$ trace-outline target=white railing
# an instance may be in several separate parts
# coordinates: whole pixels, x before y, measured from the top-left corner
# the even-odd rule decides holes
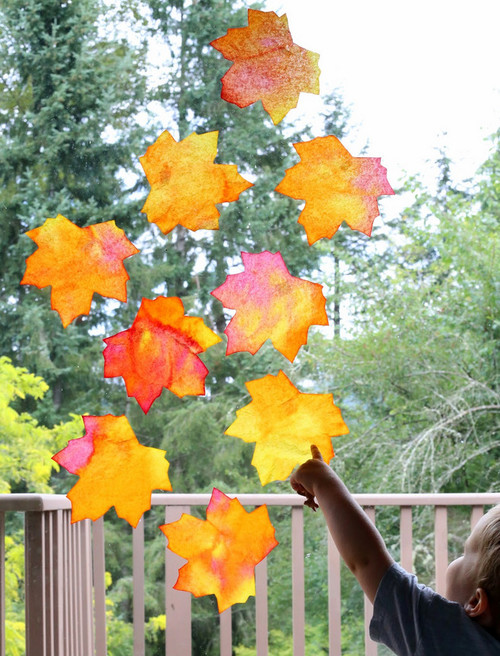
[[[26,656],[107,656],[104,521],[71,523],[70,502],[63,495],[0,494],[0,656],[9,654],[5,640],[5,571],[4,567],[5,515],[9,512],[24,512]],[[435,586],[438,592],[444,593],[445,573],[448,562],[448,508],[453,505],[470,507],[470,523],[473,527],[483,513],[485,505],[500,503],[500,493],[480,494],[362,494],[354,496],[374,522],[376,507],[398,507],[400,518],[400,563],[411,572],[413,565],[412,513],[415,506],[430,506],[434,508],[434,538]],[[237,497],[245,507],[262,505],[290,507],[291,517],[293,646],[295,656],[305,656],[305,591],[303,499],[296,495],[242,494]],[[191,594],[173,590],[179,565],[185,562],[166,548],[166,656],[191,656]],[[134,656],[145,656],[144,587],[144,527],[142,520],[133,532],[133,606]],[[328,537],[328,611],[330,656],[341,656],[341,574],[340,557],[332,541]],[[267,563],[265,559],[256,567],[256,656],[268,656],[268,590]],[[195,506],[208,506],[209,494],[153,494],[152,505],[165,507],[165,523],[172,522]],[[220,615],[220,656],[232,656],[231,608]],[[378,647],[367,636],[372,609],[365,597],[365,655],[376,656]]]

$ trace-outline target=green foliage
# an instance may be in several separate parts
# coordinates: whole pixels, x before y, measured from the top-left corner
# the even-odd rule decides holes
[[[0,493],[15,492],[51,492],[49,483],[52,470],[58,467],[50,457],[66,444],[68,440],[80,436],[82,422],[80,417],[74,417],[72,421],[61,424],[51,429],[41,425],[28,412],[18,412],[15,408],[15,399],[24,399],[28,396],[36,400],[41,399],[48,389],[46,383],[39,377],[33,375],[23,368],[14,367],[8,357],[0,357],[0,431],[2,438],[0,445]]]
[[[24,588],[24,551],[22,541],[22,532],[14,536],[6,536],[5,541],[5,641],[7,648],[7,656],[23,656],[25,647],[24,602],[24,596],[22,592]]]
[[[124,619],[123,615],[117,605],[116,600],[114,595],[107,594],[106,599],[106,621],[107,653],[111,656],[130,656],[131,652],[131,645],[133,645],[133,628],[131,623],[128,619]],[[113,578],[110,572],[106,570],[105,577],[105,584],[107,590],[112,586]]]
[[[149,649],[150,653],[156,653],[161,654],[165,653],[165,641],[166,619],[166,615],[162,614],[154,617],[150,617],[145,626],[145,631],[146,643]]]
[[[328,638],[325,643],[325,636],[320,626],[305,625],[305,641],[306,647],[305,652],[306,656],[314,656],[324,654],[328,654]],[[269,656],[293,656],[294,652],[293,647],[293,637],[290,633],[286,634],[280,629],[271,629],[269,633]],[[247,647],[243,645],[239,645],[234,648],[234,652],[235,656],[256,656],[256,651],[255,647]]]
[[[310,378],[327,385],[334,394],[352,434],[338,440],[339,470],[355,490],[402,491],[488,491],[498,478],[498,423],[500,407],[498,372],[498,325],[499,235],[497,217],[500,206],[498,191],[489,179],[498,159],[498,143],[496,139],[495,149],[476,186],[466,193],[450,188],[435,195],[425,189],[415,179],[409,183],[417,201],[395,226],[384,275],[373,277],[369,294],[353,297],[353,302],[364,307],[363,313],[357,316],[350,339],[330,340],[318,335],[301,361]]]
[[[107,647],[107,653],[111,656],[130,656],[131,652],[131,645],[133,645],[133,629],[131,624],[120,619],[115,616],[112,606],[108,606],[106,613]]]

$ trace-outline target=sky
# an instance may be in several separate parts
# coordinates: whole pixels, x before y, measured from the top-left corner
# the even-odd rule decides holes
[[[396,185],[407,175],[421,174],[424,180],[434,176],[431,162],[436,160],[437,148],[444,148],[453,161],[452,174],[457,182],[473,176],[479,165],[487,158],[490,145],[486,139],[500,127],[500,0],[353,0],[267,0],[267,9],[275,11],[278,15],[287,14],[291,34],[296,44],[320,54],[320,84],[322,94],[337,87],[352,110],[352,121],[356,128],[343,143],[352,155],[360,155],[355,150],[369,144],[365,156],[381,157],[391,184]],[[312,120],[322,111],[320,98],[310,94],[301,94],[298,107],[287,115],[288,119]]]

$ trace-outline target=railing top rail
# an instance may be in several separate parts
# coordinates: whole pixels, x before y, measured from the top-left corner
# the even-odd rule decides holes
[[[275,506],[303,506],[305,499],[297,494],[276,494],[254,493],[224,493],[229,497],[233,498],[237,497],[242,505],[261,505],[265,504]],[[210,493],[190,494],[166,493],[157,493],[152,495],[152,505],[168,505],[172,506],[181,505],[208,505],[211,497]]]
[[[397,506],[438,505],[486,505],[500,503],[500,493],[401,493],[395,494],[373,493],[362,493],[353,495],[361,506],[382,506],[386,505]],[[227,496],[233,497],[237,496],[243,505],[259,505],[263,504],[279,506],[303,506],[305,499],[297,494],[242,494],[228,493]],[[207,505],[210,499],[211,494],[182,494],[172,493],[164,494],[158,493],[152,495],[152,505]]]
[[[385,494],[355,494],[353,495],[360,505],[365,506],[378,506],[382,505],[401,506],[409,506],[430,505],[443,506],[454,505],[481,505],[500,504],[500,493],[490,492],[484,493],[407,493]]]
[[[71,509],[71,502],[65,495],[57,494],[44,494],[17,493],[13,494],[0,494],[0,511],[43,511],[50,510]]]
[[[489,492],[485,493],[426,493],[374,494],[366,493],[353,495],[361,506],[420,506],[429,505],[442,506],[461,505],[466,506],[500,504],[500,493]],[[43,511],[65,509],[71,509],[71,503],[65,495],[55,494],[0,494],[0,511]],[[242,505],[260,505],[298,507],[303,506],[304,498],[294,494],[245,494],[229,493],[228,496],[233,497],[237,496]],[[204,506],[208,505],[211,495],[205,494],[154,493],[152,497],[152,506],[186,506]]]

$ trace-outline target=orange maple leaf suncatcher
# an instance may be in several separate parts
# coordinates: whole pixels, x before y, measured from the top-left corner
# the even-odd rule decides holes
[[[214,131],[200,135],[193,133],[178,143],[169,132],[165,130],[140,160],[151,187],[151,191],[142,209],[150,222],[156,223],[162,232],[166,234],[176,226],[181,225],[193,231],[201,229],[218,229],[219,212],[215,204],[236,201],[241,193],[253,185],[238,174],[236,165],[213,164],[217,153],[218,132]]]
[[[43,225],[25,233],[37,244],[38,249],[26,259],[26,271],[20,284],[32,284],[40,288],[51,286],[51,307],[59,313],[64,327],[68,326],[77,316],[89,314],[94,292],[123,302],[127,301],[126,283],[130,278],[122,261],[140,251],[127,239],[123,231],[116,226],[114,220],[80,228],[62,215],[52,218],[48,218]]]
[[[197,355],[222,339],[204,324],[202,318],[185,316],[182,301],[176,297],[159,297],[154,300],[143,299],[135,320],[130,328],[104,340],[107,345],[103,353],[105,362],[104,369],[104,377],[124,377],[128,395],[136,398],[143,411],[147,413],[152,404],[165,387],[180,397],[187,395],[205,395],[205,380],[208,370]]]
[[[275,538],[275,531],[269,519],[267,508],[264,504],[248,514],[237,498],[231,499],[215,488],[206,511],[206,521],[184,513],[178,521],[160,526],[168,541],[169,549],[189,561],[179,569],[179,576],[174,588],[190,592],[196,597],[213,594],[217,597],[219,614],[235,603],[244,603],[250,595],[255,595],[254,567],[278,544]]]
[[[256,442],[252,463],[257,469],[262,485],[277,480],[285,480],[291,473],[295,466],[302,463],[310,457],[310,444],[316,444],[326,462],[330,461],[334,454],[331,442],[332,437],[347,434],[348,429],[342,418],[339,408],[335,405],[331,394],[312,394],[299,392],[284,373],[280,371],[276,376],[270,375],[245,383],[252,398],[251,403],[237,411],[237,418],[224,433],[239,438],[247,442]]]
[[[362,157],[353,157],[335,136],[318,137],[308,142],[294,144],[295,149],[301,158],[300,162],[286,171],[284,178],[275,189],[277,192],[306,202],[298,221],[305,227],[309,245],[324,237],[331,238],[344,220],[352,228],[370,236],[374,220],[379,214],[377,198],[381,195],[390,195],[395,194],[387,180],[386,170],[380,163],[380,158]]]
[[[165,451],[140,445],[126,417],[106,416],[84,416],[83,420],[86,431],[85,436],[69,441],[67,446],[52,458],[71,473],[79,475],[79,479],[67,495],[72,503],[72,523],[85,519],[96,520],[114,505],[118,515],[136,527],[143,513],[151,508],[151,494],[154,489],[172,490],[168,475],[169,462],[165,458]]]
[[[295,277],[290,274],[280,253],[272,253],[265,251],[258,254],[242,253],[242,258],[245,269],[242,273],[230,274],[222,285],[211,292],[213,296],[222,302],[224,307],[237,310],[224,332],[227,336],[227,355],[244,350],[254,354],[268,338],[275,348],[292,362],[300,347],[307,342],[307,336],[310,325],[329,325],[325,309],[326,301],[322,291],[322,285]]]
[[[299,96],[301,92],[319,94],[319,55],[294,44],[289,29],[286,15],[279,17],[274,13],[248,9],[248,27],[228,29],[227,35],[212,41],[211,45],[223,54],[224,58],[234,62],[222,79],[222,98],[240,107],[246,107],[259,100],[275,124],[279,123],[289,111],[297,106]]]

